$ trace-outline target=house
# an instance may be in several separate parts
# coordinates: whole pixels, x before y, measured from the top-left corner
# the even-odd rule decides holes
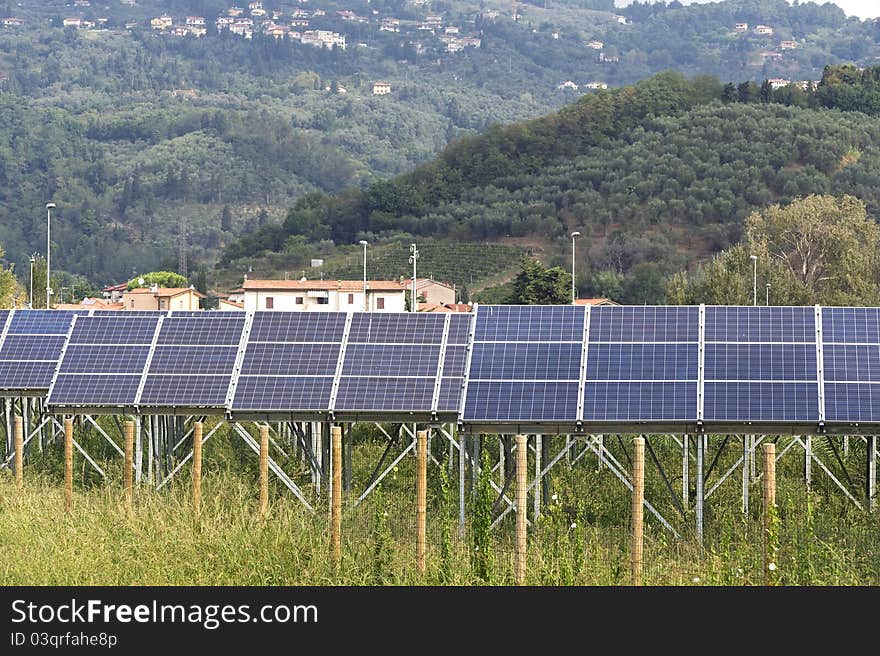
[[[233,302],[227,299],[220,298],[218,301],[218,309],[221,311],[244,311],[244,304],[242,303]]]
[[[102,298],[86,297],[79,303],[61,303],[54,306],[54,309],[65,310],[87,310],[116,311],[123,310],[124,306],[122,302],[112,302]]]
[[[416,278],[416,292],[417,298],[427,303],[443,305],[456,303],[456,293],[455,286],[429,278]]]
[[[455,26],[446,26],[444,30],[444,33],[448,35],[455,35],[459,34],[459,27]]]
[[[277,10],[272,10],[271,14],[272,20],[278,20],[283,17],[284,14],[282,10],[279,10],[275,9]]]
[[[122,283],[120,284],[107,286],[103,290],[103,298],[104,300],[112,303],[121,302],[123,293],[127,290],[127,283]]]
[[[303,44],[332,49],[335,45],[345,51],[346,48],[346,37],[335,32],[324,30],[308,30],[303,32],[299,40]]]
[[[226,10],[227,15],[233,17],[239,17],[244,13],[244,9],[238,7],[234,5]]]
[[[749,28],[749,27],[748,23],[744,22],[739,22],[735,24],[735,31],[739,33],[747,32]]]
[[[78,28],[82,27],[82,22],[83,22],[81,18],[74,18],[64,18],[62,22],[64,27],[73,27]]]
[[[455,312],[470,312],[472,308],[470,305],[461,303],[440,304],[434,303],[418,303],[418,312],[448,313]]]
[[[439,28],[442,24],[443,18],[439,15],[428,15],[424,22],[433,28]]]
[[[620,15],[614,15],[614,17],[619,24],[627,25],[627,20],[624,16]]]
[[[199,300],[206,297],[192,287],[184,288],[161,288],[153,284],[150,288],[137,288],[123,292],[122,301],[124,310],[158,310],[162,311],[175,310],[199,310]]]
[[[291,20],[291,27],[308,27],[310,23],[309,19],[298,18]]]
[[[792,83],[790,80],[779,78],[773,78],[767,80],[773,90],[777,90],[785,87]]]
[[[162,16],[155,18],[151,19],[150,24],[153,29],[162,30],[172,27],[173,23],[173,18],[167,14],[163,14]]]
[[[386,95],[391,93],[391,84],[384,82],[374,82],[372,88],[372,95]]]
[[[172,35],[181,37],[186,36],[190,33],[190,29],[184,26],[174,26],[171,31]]]
[[[74,6],[77,7],[90,7],[91,5],[90,0],[74,0]]]
[[[773,28],[769,26],[763,25],[757,25],[754,31],[756,35],[767,35],[765,36],[773,35]]]
[[[339,11],[335,11],[337,15],[344,20],[348,21],[352,21],[356,20],[357,16],[355,13],[349,10],[343,10]]]
[[[587,41],[586,46],[595,50],[601,50],[604,46],[604,42],[596,40],[592,40],[588,42]]]
[[[558,40],[560,37],[560,32],[558,31],[554,31],[551,33],[551,37],[555,40]]]
[[[598,306],[618,306],[619,304],[607,298],[590,298],[580,299],[580,298],[575,300],[575,305]]]
[[[577,91],[579,87],[577,84],[570,80],[568,80],[558,85],[557,84],[557,89],[562,90],[572,90]]]
[[[773,51],[765,52],[760,53],[761,57],[765,60],[777,61],[782,59],[782,54],[778,52]]]
[[[263,4],[260,0],[256,0],[249,3],[248,8],[251,12],[255,10],[262,10],[263,8]]]
[[[621,60],[619,56],[606,56],[604,52],[600,52],[598,56],[598,61],[605,63],[617,63]]]
[[[607,83],[597,81],[593,81],[583,85],[588,89],[594,90],[607,89],[608,87]]]
[[[206,24],[206,19],[201,16],[188,16],[186,19],[187,26],[200,26],[204,27]]]
[[[1,22],[4,27],[19,27],[24,24],[24,20],[19,18],[9,17],[7,18],[3,18]]]
[[[366,281],[366,305],[364,297],[364,282],[360,280],[337,281],[319,280],[245,280],[242,286],[244,293],[244,309],[249,311],[257,310],[312,311],[362,311],[405,312],[406,284],[394,281]]]
[[[242,288],[236,288],[238,289],[231,290],[226,297],[229,302],[239,304],[244,304],[244,294],[245,290]]]
[[[134,28],[138,25],[137,21],[126,21],[124,25],[125,29],[130,30]]]
[[[493,21],[500,16],[500,12],[497,10],[489,10],[482,13],[483,19]]]
[[[797,41],[792,40],[782,40],[780,44],[781,49],[793,49],[798,47]]]

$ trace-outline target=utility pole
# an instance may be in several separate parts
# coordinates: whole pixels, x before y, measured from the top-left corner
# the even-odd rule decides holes
[[[413,312],[417,312],[416,280],[417,272],[417,262],[420,255],[415,243],[410,245],[410,250],[409,263],[413,264],[412,285],[412,305],[411,309]]]

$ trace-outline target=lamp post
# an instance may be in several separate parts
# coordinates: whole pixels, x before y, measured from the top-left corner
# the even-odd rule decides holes
[[[575,244],[576,238],[582,234],[578,231],[571,232],[572,262],[571,261],[572,270],[572,304],[575,304],[577,297],[576,285],[575,268]]]
[[[753,305],[757,307],[757,259],[758,259],[756,255],[751,255],[750,258],[753,263]]]
[[[413,266],[412,289],[412,311],[417,313],[416,281],[417,271],[416,263],[419,258],[419,252],[415,243],[410,245],[410,252],[409,261]]]
[[[52,290],[50,284],[50,267],[51,221],[51,210],[57,206],[53,203],[48,201],[45,206],[47,210],[47,244],[46,267],[46,274],[47,278],[46,283],[46,308],[49,309],[51,300]]]
[[[365,313],[368,311],[367,292],[367,250],[368,242],[365,240],[360,240],[359,244],[363,246],[363,294],[364,298],[363,303]]]
[[[34,268],[36,260],[36,254],[32,254],[30,257],[30,274],[29,297],[29,308],[33,309],[34,296],[33,293],[33,278]]]
[[[771,285],[770,283],[766,283],[766,303],[765,301],[766,306],[769,306],[769,294]]]

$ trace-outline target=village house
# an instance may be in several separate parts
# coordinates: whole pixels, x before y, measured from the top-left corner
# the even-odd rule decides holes
[[[395,32],[399,32],[400,26],[400,20],[393,18],[383,18],[380,23],[379,30],[382,31]]]
[[[161,288],[153,284],[150,288],[137,288],[123,292],[122,297],[123,310],[157,310],[161,311],[176,310],[200,310],[199,302],[206,297],[192,287],[184,288]]]
[[[81,28],[83,22],[81,18],[69,17],[71,18],[63,18],[62,23],[63,27],[70,27]]]
[[[558,85],[557,84],[557,89],[562,90],[572,90],[577,91],[579,87],[577,84],[570,80],[568,80]]]
[[[459,28],[456,26],[448,26],[444,28],[444,33],[448,35],[455,35],[459,34]]]
[[[151,19],[150,24],[153,29],[160,30],[164,30],[172,27],[173,23],[173,18],[166,14],[164,14],[156,18]]]
[[[749,24],[744,22],[739,22],[735,24],[735,31],[740,33],[747,32],[749,28]]]
[[[298,18],[291,20],[291,27],[307,27],[310,25],[310,21],[311,20],[307,19]]]
[[[245,280],[242,287],[244,291],[244,309],[249,311],[260,310],[304,311],[360,311],[405,312],[406,284],[394,281],[366,281],[366,305],[364,299],[364,282],[360,280],[339,281],[317,280]]]
[[[107,286],[102,291],[103,299],[108,302],[113,303],[117,303],[122,301],[122,295],[127,289],[127,283],[119,283],[121,284]]]
[[[89,7],[92,5],[91,4],[90,0],[74,0],[74,6],[77,7]]]
[[[584,85],[585,88],[592,90],[596,90],[607,89],[608,87],[607,83],[602,82],[598,81],[592,81]]]
[[[798,47],[797,41],[791,40],[784,40],[780,42],[780,48],[785,49],[793,49]]]
[[[418,305],[418,312],[446,313],[459,312],[470,312],[472,308],[470,305],[461,303],[440,304],[434,303],[420,303]]]
[[[391,84],[389,83],[378,81],[380,82],[374,82],[372,86],[372,95],[386,95],[391,93]]]
[[[19,18],[7,17],[8,18],[3,18],[1,22],[4,27],[19,27],[24,24],[24,20]]]
[[[575,305],[598,306],[618,306],[619,304],[607,298],[590,298],[580,299],[580,298],[575,300]]]
[[[482,16],[484,19],[494,21],[500,16],[500,12],[497,10],[489,10],[482,13]]]
[[[416,278],[416,297],[422,302],[440,305],[455,304],[457,299],[455,286],[429,278]]]
[[[764,35],[768,36],[773,35],[773,28],[769,26],[763,25],[757,25],[755,29],[755,34],[760,35]]]
[[[206,19],[201,16],[188,16],[186,19],[186,25],[191,27],[196,26],[200,26],[204,27],[206,24]]]
[[[87,297],[78,303],[61,303],[54,306],[54,309],[63,310],[84,310],[107,311],[117,311],[124,310],[124,306],[122,302],[112,302],[102,298]]]
[[[595,50],[601,50],[604,46],[604,42],[596,40],[592,40],[588,42],[587,41],[586,46]]]
[[[785,87],[792,83],[790,80],[779,78],[773,78],[767,80],[773,90],[777,90]]]

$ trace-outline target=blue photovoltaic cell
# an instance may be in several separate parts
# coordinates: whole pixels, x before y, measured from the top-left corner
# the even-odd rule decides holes
[[[199,347],[175,346],[157,346],[154,350],[148,374],[224,374],[228,375],[232,372],[238,351],[238,347],[226,346],[203,346]]]
[[[224,404],[229,384],[229,376],[169,375],[149,375],[146,380],[139,404],[146,405],[177,406],[216,406]]]
[[[467,345],[469,341],[469,332],[472,321],[472,313],[456,313],[450,315],[450,323],[447,338],[447,344]]]
[[[391,377],[406,376],[428,376],[436,379],[440,352],[440,346],[408,345],[396,345],[349,343],[346,350],[342,371],[343,375]]]
[[[507,382],[469,381],[464,416],[465,420],[502,421],[572,421],[577,407],[578,383],[556,382]]]
[[[473,347],[469,377],[473,380],[573,380],[578,381],[582,347],[580,343],[488,343],[476,342]]]
[[[361,342],[376,344],[386,343],[405,344],[440,344],[443,336],[445,317],[441,314],[399,313],[357,313],[353,315],[348,337],[349,344]]]
[[[850,345],[838,344],[825,344],[823,348],[824,376],[824,381],[847,382],[880,382],[880,344],[854,344]]]
[[[431,412],[431,407],[435,380],[431,378],[410,378],[348,377],[344,376],[340,378],[335,407],[339,411],[390,411],[413,412]]]
[[[52,389],[49,399],[50,405],[74,405],[97,406],[107,405],[120,406],[133,404],[141,379],[141,375],[93,375],[87,376],[59,374]]]
[[[602,344],[590,344],[587,356],[587,380],[696,380],[698,367],[698,345],[684,343],[662,344]]]
[[[816,343],[815,321],[815,309],[810,307],[767,307],[753,306],[747,307],[707,306],[705,313],[705,341],[710,342],[783,342]]]
[[[9,327],[8,334],[67,335],[73,316],[85,312],[60,310],[16,310]]]
[[[475,341],[509,342],[514,341],[581,342],[583,338],[584,308],[579,306],[489,306],[479,306],[475,331]]]
[[[867,343],[880,344],[880,308],[823,307],[822,312],[823,343]]]
[[[307,343],[303,344],[285,343],[252,343],[248,343],[242,366],[242,374],[285,375],[335,375],[341,344],[323,343]]]
[[[70,344],[127,344],[132,345],[141,344],[148,345],[152,343],[158,321],[158,316],[139,316],[135,317],[107,316],[82,317],[77,320],[71,335]]]
[[[249,342],[341,342],[347,314],[338,312],[323,312],[319,313],[262,311],[255,313],[249,336]]]
[[[66,340],[66,336],[38,335],[14,335],[8,334],[0,351],[0,360],[49,361],[57,362]]]
[[[599,306],[590,308],[589,342],[697,342],[699,338],[699,309],[691,306]]]
[[[818,396],[816,383],[770,382],[710,382],[706,381],[704,391],[705,404],[704,417],[706,421],[818,421]]]
[[[441,383],[437,407],[438,412],[458,412],[461,405],[462,378],[456,377],[447,377],[443,376]]]
[[[122,374],[126,373],[141,374],[146,363],[149,353],[149,346],[126,346],[104,345],[97,347],[90,345],[84,345],[70,344],[66,349],[60,372],[66,374],[81,374],[104,373]]]
[[[447,345],[444,358],[443,375],[453,377],[459,377],[463,376],[466,363],[467,351],[467,347],[462,345]]]
[[[737,381],[758,380],[789,381],[817,381],[817,356],[815,344],[724,344],[710,343],[705,345],[705,380]]]
[[[826,421],[857,422],[880,422],[880,384],[830,383],[826,382],[824,387],[825,393],[825,413]]]
[[[589,382],[585,384],[584,421],[694,421],[697,415],[697,381],[675,382]]]
[[[196,317],[178,317],[173,315],[164,320],[156,344],[175,344],[192,346],[197,345],[224,345],[237,346],[240,341],[245,319],[244,313],[223,312]],[[225,319],[224,315],[233,315]]]
[[[240,376],[232,405],[238,411],[319,411],[328,409],[333,377],[284,377]]]
[[[43,362],[37,361],[29,362],[18,361],[14,362],[0,362],[0,389],[35,389],[46,390],[50,386],[57,362]]]

